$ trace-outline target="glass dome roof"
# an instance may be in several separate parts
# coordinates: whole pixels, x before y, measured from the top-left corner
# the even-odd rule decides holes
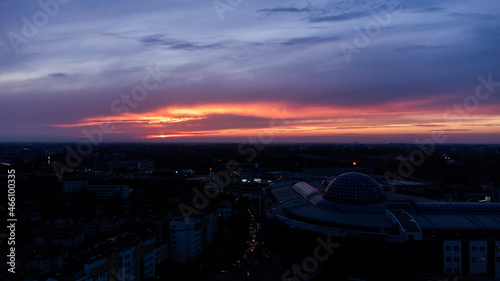
[[[385,195],[380,185],[371,177],[365,174],[353,172],[349,172],[340,175],[333,179],[328,186],[323,195],[323,197],[327,200],[343,204],[362,205],[377,204],[385,202]]]

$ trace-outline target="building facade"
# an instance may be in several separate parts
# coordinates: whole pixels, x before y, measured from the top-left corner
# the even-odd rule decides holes
[[[213,213],[205,214],[201,213],[198,217],[185,220],[183,217],[175,219],[170,222],[170,261],[178,263],[184,263],[198,260],[203,253],[212,245],[217,226],[217,213]]]
[[[105,199],[119,198],[124,199],[128,199],[129,195],[129,185],[89,185],[87,180],[69,180],[67,181],[63,181],[62,186],[62,192],[67,193],[76,191],[84,189],[90,192],[100,198]]]

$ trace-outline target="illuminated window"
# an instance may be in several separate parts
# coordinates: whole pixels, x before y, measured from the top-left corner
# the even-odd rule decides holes
[[[486,260],[486,258],[484,257],[480,257],[480,262],[485,262]]]

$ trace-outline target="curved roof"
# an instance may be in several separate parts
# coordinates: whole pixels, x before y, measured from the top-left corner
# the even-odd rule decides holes
[[[328,186],[323,196],[327,200],[343,204],[362,205],[377,204],[385,202],[385,195],[380,185],[372,178],[366,174],[353,172],[349,172],[340,175],[333,179]]]

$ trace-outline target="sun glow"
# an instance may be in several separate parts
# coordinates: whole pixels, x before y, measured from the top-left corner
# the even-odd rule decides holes
[[[136,138],[145,139],[172,139],[186,137],[211,137],[222,138],[229,137],[233,138],[255,136],[267,136],[275,138],[305,137],[310,136],[321,137],[344,136],[383,136],[387,138],[396,135],[427,135],[438,132],[447,134],[500,133],[500,120],[494,115],[490,115],[486,106],[484,114],[471,115],[466,119],[450,118],[443,118],[443,111],[435,109],[413,109],[414,105],[410,102],[395,104],[389,107],[356,107],[316,106],[287,103],[271,103],[249,103],[245,104],[231,103],[185,105],[171,106],[144,113],[133,113],[115,116],[99,116],[85,119],[78,123],[51,125],[65,128],[94,126],[104,123],[114,124],[119,131],[131,134]]]

